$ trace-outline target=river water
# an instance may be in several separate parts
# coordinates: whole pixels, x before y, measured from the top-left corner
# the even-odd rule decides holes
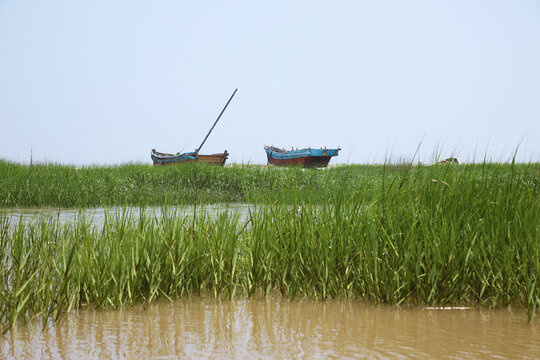
[[[62,224],[76,221],[84,216],[87,221],[98,226],[103,224],[106,217],[117,217],[123,215],[137,220],[141,213],[141,208],[137,207],[118,207],[102,208],[104,207],[77,209],[45,207],[43,208],[0,208],[0,216],[7,218],[10,222],[11,226],[18,224],[29,224],[41,218],[48,218],[53,219]],[[216,216],[225,212],[238,215],[242,219],[249,217],[249,212],[257,211],[257,207],[254,205],[234,203],[232,204],[216,204],[194,206],[179,206],[162,208],[160,207],[147,207],[142,209],[147,216],[152,216],[161,217],[164,213],[173,214],[180,216],[192,216],[194,212],[198,215]]]
[[[43,330],[40,325],[17,325],[4,335],[0,335],[0,359],[251,359],[255,358],[274,359],[288,358],[309,359],[319,358],[384,359],[540,359],[540,316],[529,323],[525,312],[518,308],[489,309],[473,308],[423,308],[369,305],[356,300],[289,300],[276,295],[263,298],[224,300],[207,297],[158,302],[115,310],[99,311],[87,308],[77,309]],[[37,215],[54,216],[64,223],[71,221],[81,214],[78,210],[38,209],[5,209],[0,212],[15,222],[31,222]],[[244,217],[251,208],[247,205],[202,207],[197,210],[217,213],[224,211],[237,211]],[[105,209],[87,209],[84,214],[97,224],[103,223]],[[178,208],[179,213],[193,213],[193,208]],[[139,209],[130,209],[136,217]],[[125,210],[112,209],[118,214]]]
[[[197,298],[155,303],[116,310],[102,311],[79,309],[43,331],[39,325],[35,328],[19,325],[0,338],[0,358],[7,359],[250,359],[258,358],[279,359],[295,358],[302,359],[326,358],[358,359],[538,359],[540,355],[540,322],[536,319],[530,324],[522,310],[502,309],[426,309],[368,305],[352,300],[339,300],[320,301],[310,300],[292,301],[276,296],[239,300],[222,300],[211,298]]]

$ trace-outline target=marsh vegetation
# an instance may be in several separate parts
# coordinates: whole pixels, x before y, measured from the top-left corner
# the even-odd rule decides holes
[[[93,167],[80,169],[54,165],[28,167],[2,162],[0,166],[0,202],[4,207],[41,206],[78,207],[121,205],[140,206],[141,210],[137,217],[124,213],[108,216],[102,225],[94,225],[82,216],[72,223],[62,225],[52,217],[43,217],[31,223],[16,223],[4,216],[0,223],[0,324],[4,333],[18,320],[41,319],[44,325],[76,307],[113,308],[121,306],[202,294],[220,297],[245,297],[276,292],[291,298],[353,298],[375,303],[433,305],[521,306],[532,319],[540,302],[540,242],[538,230],[540,168],[538,164],[487,164],[404,167],[388,166],[342,166],[321,171],[240,166],[226,167],[196,166],[155,168],[142,165],[130,165],[108,168]],[[200,203],[237,202],[258,204],[246,217],[230,212],[213,215],[176,213],[172,205]],[[159,217],[145,211],[149,205],[161,207]]]

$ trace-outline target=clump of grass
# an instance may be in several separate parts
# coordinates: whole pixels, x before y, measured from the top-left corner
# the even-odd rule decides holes
[[[233,214],[186,216],[164,208],[161,216],[149,215],[143,208],[137,218],[126,212],[108,216],[102,226],[92,225],[82,214],[75,222],[62,225],[56,219],[43,217],[30,224],[11,224],[4,218],[0,223],[0,325],[5,333],[17,320],[26,321],[37,316],[43,320],[56,319],[74,307],[86,305],[98,308],[115,307],[160,299],[211,293],[215,296],[246,296],[277,291],[288,297],[357,298],[377,303],[441,305],[474,304],[491,307],[517,304],[523,307],[532,319],[540,302],[540,240],[538,235],[539,191],[539,168],[537,164],[484,165],[443,165],[408,168],[351,166],[323,171],[239,169],[197,168],[199,196],[221,175],[225,184],[237,176],[245,200],[262,204],[245,219]],[[193,177],[192,168],[167,170],[159,176],[146,169],[135,166],[133,170],[143,176]],[[273,184],[269,191],[260,184]]]
[[[278,202],[290,204],[296,201],[311,204],[332,202],[334,192],[341,191],[354,196],[360,192],[362,198],[381,190],[381,183],[400,177],[407,169],[401,165],[355,165],[335,167],[324,170],[308,170],[300,168],[280,168],[240,165],[221,167],[203,164],[186,164],[177,166],[159,167],[133,164],[105,167],[94,166],[79,168],[54,164],[26,166],[0,161],[0,207],[87,207],[134,206],[174,204],[193,204],[196,198],[198,203],[265,202]],[[429,172],[430,167],[414,167],[413,172],[420,174]],[[509,165],[487,165],[492,171],[501,166],[509,169]],[[479,172],[471,166],[466,171]],[[522,172],[522,167],[516,166],[517,172]]]
[[[186,164],[177,166],[155,167],[146,165],[128,164],[122,166],[77,168],[52,164],[46,165],[35,165],[31,167],[0,161],[0,206],[9,207],[37,207],[41,206],[60,207],[76,207],[158,205],[169,204],[192,204],[196,198],[199,203],[218,203],[243,202],[248,197],[254,200],[277,191],[282,194],[290,193],[293,184],[301,183],[309,187],[323,189],[324,175],[321,171],[305,172],[298,168],[281,170],[249,166],[220,167],[204,164]]]

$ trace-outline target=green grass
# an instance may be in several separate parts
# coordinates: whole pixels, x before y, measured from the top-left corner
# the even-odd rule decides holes
[[[29,167],[0,160],[0,207],[79,207],[167,205],[193,204],[195,200],[200,203],[300,203],[319,204],[333,201],[335,193],[342,192],[344,196],[365,202],[385,198],[385,193],[397,188],[403,193],[419,191],[429,178],[463,181],[470,187],[482,186],[477,181],[497,183],[511,176],[519,187],[531,182],[530,186],[536,188],[539,180],[540,164],[479,164],[455,166],[447,165],[413,167],[384,165],[358,165],[342,166],[320,170],[306,170],[299,168],[279,168],[244,165],[235,165],[226,168],[202,164],[159,167],[132,164],[108,167],[87,167],[79,169],[74,167],[51,164]]]
[[[204,167],[155,168],[129,165],[117,168],[75,169],[56,166],[40,169],[18,168],[12,164],[1,164],[2,172],[26,188],[24,192],[12,185],[12,199],[24,199],[33,205],[43,205],[28,200],[37,197],[36,184],[63,183],[68,188],[77,184],[82,198],[109,204],[115,199],[130,204],[174,203],[195,200],[195,193],[185,195],[190,179],[197,175],[197,200],[211,201],[239,200],[262,204],[245,219],[234,214],[204,215],[194,218],[167,211],[160,218],[143,212],[136,218],[126,213],[108,217],[102,226],[92,226],[82,216],[73,224],[59,225],[55,218],[42,218],[30,225],[19,224],[15,229],[5,220],[0,222],[0,324],[5,332],[16,322],[38,317],[47,322],[78,306],[115,307],[159,299],[211,293],[215,296],[248,296],[278,291],[288,297],[357,298],[376,303],[434,305],[522,306],[532,319],[540,302],[539,180],[539,164],[510,164],[448,165],[424,167],[360,166],[337,167],[323,171],[283,170],[243,166],[228,168]],[[165,201],[146,188],[152,183],[169,184],[160,188],[165,194]],[[66,190],[60,199],[77,199],[77,195]],[[89,189],[101,181],[110,194],[96,186],[95,195]],[[119,184],[140,184],[124,191],[115,187]],[[2,200],[7,204],[4,185],[9,182],[2,178]],[[25,185],[24,177],[33,178]]]

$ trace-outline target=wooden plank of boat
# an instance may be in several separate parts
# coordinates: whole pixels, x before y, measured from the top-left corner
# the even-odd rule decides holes
[[[326,167],[333,156],[337,156],[341,149],[339,147],[334,149],[320,148],[309,148],[286,151],[285,149],[278,148],[271,146],[264,146],[267,156],[268,164],[280,166],[292,166],[315,167]]]

